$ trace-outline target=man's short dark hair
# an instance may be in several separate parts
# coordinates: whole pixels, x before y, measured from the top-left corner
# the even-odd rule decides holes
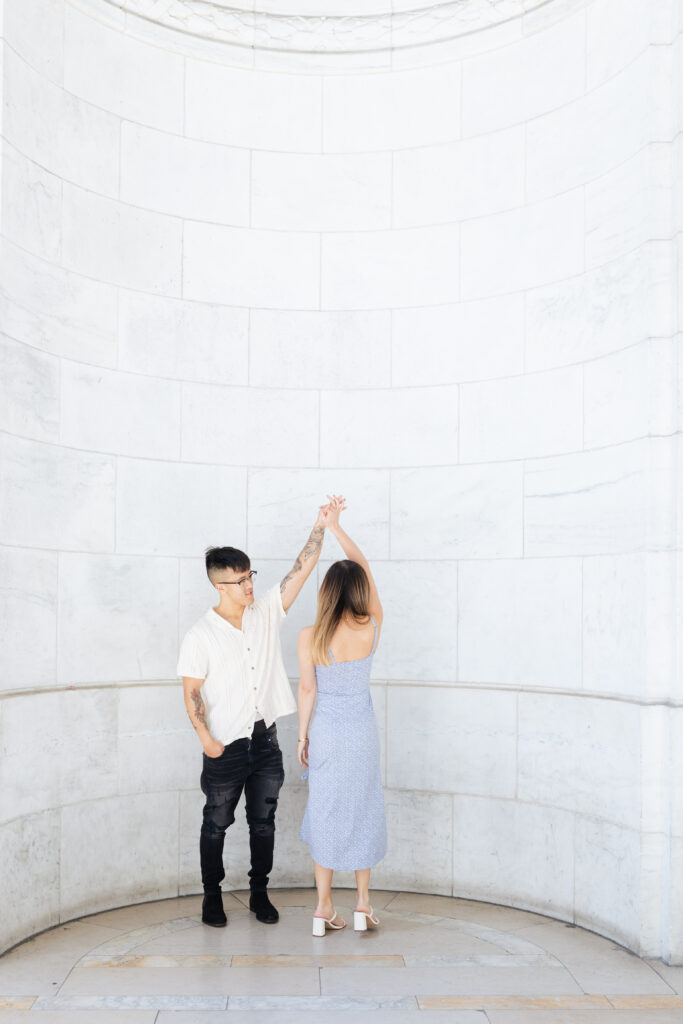
[[[217,573],[227,569],[237,572],[247,572],[250,568],[250,560],[246,553],[233,547],[208,547],[205,552],[206,572],[212,583]]]

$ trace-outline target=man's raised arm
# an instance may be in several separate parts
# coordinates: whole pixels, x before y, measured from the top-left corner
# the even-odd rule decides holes
[[[325,528],[324,510],[328,506],[322,506],[315,524],[307,541],[297,558],[292,568],[282,580],[280,586],[283,607],[286,612],[298,595],[304,583],[311,573],[317,562],[321,552]]]

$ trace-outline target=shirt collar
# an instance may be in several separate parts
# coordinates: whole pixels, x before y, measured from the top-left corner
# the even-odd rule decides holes
[[[245,619],[243,615],[242,630],[234,626],[215,611],[212,605],[206,613],[209,622],[213,624],[218,624],[218,628],[224,628],[234,634],[242,634],[244,631]],[[245,612],[249,610],[249,605],[245,610]]]

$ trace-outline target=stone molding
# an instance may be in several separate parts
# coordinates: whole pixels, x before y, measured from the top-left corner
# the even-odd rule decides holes
[[[554,0],[454,0],[426,5],[417,2],[414,10],[389,10],[363,14],[333,14],[270,12],[246,9],[226,0],[100,0],[101,5],[131,14],[160,26],[213,42],[225,43],[257,50],[315,54],[354,54],[401,49],[446,42],[523,17],[533,11],[551,4]]]

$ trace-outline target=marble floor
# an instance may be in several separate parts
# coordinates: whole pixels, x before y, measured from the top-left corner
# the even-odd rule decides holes
[[[347,929],[318,938],[311,936],[312,890],[271,890],[281,916],[278,925],[261,925],[248,910],[246,893],[223,894],[229,925],[221,930],[201,925],[201,897],[193,896],[127,907],[83,918],[39,935],[0,957],[0,1024],[67,1024],[241,1024],[285,1024],[340,1021],[445,1024],[683,1024],[683,969],[638,959],[620,946],[595,934],[531,913],[465,900],[396,892],[373,892],[373,904],[381,920],[379,929],[357,934],[352,930],[352,894],[347,890],[335,891],[336,906],[349,922]]]

